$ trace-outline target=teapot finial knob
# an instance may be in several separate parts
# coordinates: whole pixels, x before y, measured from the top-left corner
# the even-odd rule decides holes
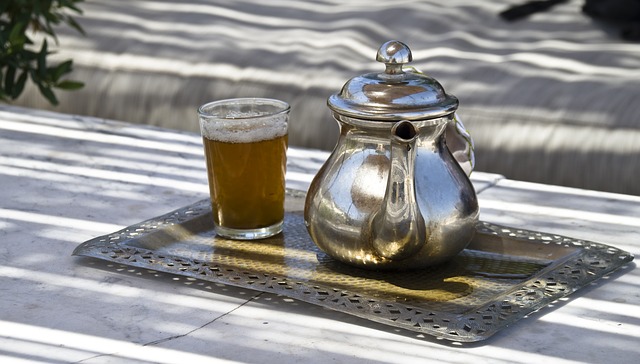
[[[384,43],[379,49],[377,53],[376,60],[379,62],[385,63],[386,66],[385,73],[390,74],[398,74],[403,73],[402,69],[402,65],[412,61],[412,55],[411,51],[407,45],[399,41],[393,40]]]

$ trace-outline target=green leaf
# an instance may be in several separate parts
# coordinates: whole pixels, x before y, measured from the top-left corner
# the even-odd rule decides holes
[[[82,10],[75,6],[74,2],[78,2],[80,1],[70,0],[72,1],[66,0],[60,0],[60,7],[66,7],[74,11],[79,14],[82,14]]]
[[[15,85],[11,95],[12,98],[15,99],[21,94],[24,89],[26,81],[27,81],[28,71],[24,70],[22,73],[19,77],[16,84]]]
[[[24,49],[21,53],[24,60],[28,62],[31,62],[37,59],[38,55],[38,53],[28,50]]]
[[[84,87],[84,83],[77,81],[65,80],[55,85],[56,88],[59,88],[65,90],[76,90],[81,88]]]
[[[73,61],[72,60],[68,60],[62,63],[61,63],[54,68],[52,76],[53,76],[53,81],[56,82],[64,75],[70,72],[71,72],[72,68]]]
[[[38,14],[38,15],[42,12],[41,7],[40,1],[35,1],[33,4],[33,13]]]
[[[34,83],[38,84],[41,82],[39,77],[37,73],[33,68],[29,68],[28,71],[31,78]]]
[[[80,24],[75,21],[76,20],[71,17],[67,17],[66,20],[67,24],[83,35],[87,35],[86,34],[84,30],[80,25]]]
[[[54,105],[58,105],[59,103],[55,95],[50,88],[44,85],[38,83],[38,87],[41,93],[50,103]]]
[[[9,43],[13,45],[13,46],[20,45],[21,45],[25,43],[25,34],[24,34],[27,26],[27,22],[18,22],[13,25],[13,26],[9,35],[8,39]]]
[[[47,47],[48,49],[47,40],[45,39],[41,48],[40,52],[38,53],[37,64],[37,68],[39,76],[43,79],[46,77],[46,72],[47,70],[46,65]]]
[[[13,93],[13,89],[15,78],[16,69],[13,65],[9,65],[6,72],[4,82],[4,90],[7,95],[12,95]]]

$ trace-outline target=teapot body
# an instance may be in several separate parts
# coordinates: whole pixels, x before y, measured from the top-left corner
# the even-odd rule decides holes
[[[333,113],[340,126],[340,137],[333,152],[313,180],[307,193],[304,215],[305,223],[312,238],[319,248],[338,261],[367,269],[409,269],[422,268],[440,263],[453,257],[465,248],[472,239],[478,219],[478,204],[475,191],[468,177],[447,148],[445,138],[445,127],[453,121],[453,113],[439,118],[411,122],[416,131],[415,141],[405,147],[412,153],[410,171],[407,176],[391,183],[393,152],[389,136],[395,123],[391,122],[372,122]],[[406,207],[418,210],[417,217],[411,217],[414,221],[402,221],[408,219],[395,212],[384,212],[399,226],[403,225],[413,229],[422,229],[424,233],[415,235],[413,245],[417,246],[410,254],[396,258],[385,256],[374,245],[377,223],[383,206],[405,192],[395,186],[406,182],[410,188],[407,193],[415,194]],[[392,246],[397,242],[387,241]]]

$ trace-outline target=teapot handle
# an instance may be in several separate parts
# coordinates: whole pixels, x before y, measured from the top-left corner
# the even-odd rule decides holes
[[[447,146],[454,158],[469,177],[475,167],[475,161],[474,144],[473,140],[456,112],[454,115],[453,121],[448,124],[446,128],[446,140]]]

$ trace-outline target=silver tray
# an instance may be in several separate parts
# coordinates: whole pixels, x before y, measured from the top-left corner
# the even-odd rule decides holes
[[[288,190],[284,232],[272,238],[252,242],[230,241],[214,235],[209,200],[203,200],[172,212],[128,227],[120,231],[84,242],[74,250],[73,255],[93,257],[126,265],[145,268],[289,297],[392,326],[458,342],[471,342],[483,340],[516,321],[560,298],[566,296],[621,267],[634,259],[630,253],[603,244],[556,235],[511,228],[483,222],[478,224],[476,236],[467,249],[451,261],[430,269],[406,272],[384,272],[366,271],[337,263],[319,250],[311,240],[304,225],[302,213],[305,194]]]

